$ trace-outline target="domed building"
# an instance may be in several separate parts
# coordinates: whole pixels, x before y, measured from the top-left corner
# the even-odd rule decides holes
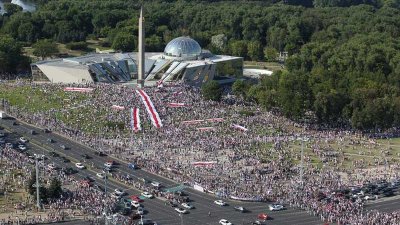
[[[145,59],[144,73],[145,85],[153,85],[165,82],[172,82],[181,81],[195,86],[199,86],[208,81],[214,79],[222,83],[227,83],[232,82],[243,75],[243,58],[239,57],[223,55],[215,55],[201,47],[198,42],[191,38],[183,35],[172,40],[166,45],[164,52],[146,52],[144,57]],[[48,81],[56,83],[81,83],[94,82],[117,83],[128,83],[137,79],[138,73],[138,53],[133,52],[131,53],[95,53],[83,56],[70,58],[48,60],[35,63],[31,65],[32,73],[34,80],[41,81]]]

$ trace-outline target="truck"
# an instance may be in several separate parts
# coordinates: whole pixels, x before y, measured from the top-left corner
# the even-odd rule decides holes
[[[7,117],[6,113],[4,111],[0,111],[0,119],[3,119]]]

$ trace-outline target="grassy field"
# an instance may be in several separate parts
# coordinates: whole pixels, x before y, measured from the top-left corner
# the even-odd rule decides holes
[[[264,62],[248,61],[244,61],[244,67],[246,68],[263,69],[267,69],[273,71],[283,70],[281,64],[274,62]]]

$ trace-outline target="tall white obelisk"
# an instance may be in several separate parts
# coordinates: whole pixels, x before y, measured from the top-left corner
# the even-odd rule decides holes
[[[145,50],[145,37],[143,19],[144,21],[143,14],[143,8],[142,6],[140,12],[139,25],[138,44],[138,75],[137,84],[139,88],[143,88],[144,86],[145,64],[145,56],[144,58]]]

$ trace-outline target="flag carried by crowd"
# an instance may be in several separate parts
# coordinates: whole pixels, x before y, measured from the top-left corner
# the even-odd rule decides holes
[[[140,119],[139,112],[139,108],[131,108],[131,126],[134,132],[137,132],[141,130]]]
[[[162,123],[158,113],[155,108],[153,103],[147,93],[145,92],[141,89],[137,89],[136,92],[140,97],[142,101],[145,106],[147,112],[152,122],[155,127],[160,128],[162,127]]]
[[[93,88],[87,88],[71,87],[66,87],[65,86],[64,91],[73,92],[89,92],[93,91]]]

